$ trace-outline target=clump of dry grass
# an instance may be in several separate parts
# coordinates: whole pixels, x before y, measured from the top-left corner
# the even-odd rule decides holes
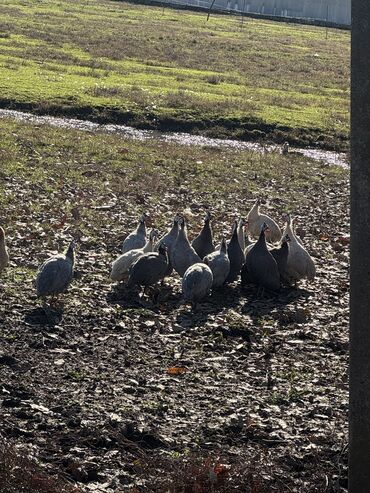
[[[1,493],[79,493],[78,489],[57,478],[53,478],[47,475],[30,459],[4,441],[0,441],[0,489]]]
[[[191,456],[176,458],[160,458],[150,459],[139,467],[144,468],[151,479],[150,485],[146,486],[144,491],[152,493],[160,493],[165,491],[169,493],[208,493],[212,492],[223,493],[239,492],[244,493],[282,493],[287,491],[287,485],[267,475],[266,470],[262,471],[260,458],[256,457],[253,461],[245,461],[241,458],[237,458],[233,463],[225,462],[219,457],[204,457]]]

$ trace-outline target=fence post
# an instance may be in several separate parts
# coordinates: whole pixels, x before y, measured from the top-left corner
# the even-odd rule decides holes
[[[370,489],[370,57],[370,0],[352,0],[352,77],[351,108],[351,265],[350,269],[351,281],[350,320],[350,400],[349,423],[349,493],[368,493]]]

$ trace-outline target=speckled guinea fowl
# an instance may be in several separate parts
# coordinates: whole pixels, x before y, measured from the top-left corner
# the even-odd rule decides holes
[[[235,220],[233,228],[232,236],[228,244],[227,248],[227,252],[230,263],[230,268],[229,273],[225,281],[226,283],[230,283],[236,281],[241,271],[243,265],[245,261],[245,256],[243,251],[239,244],[238,233],[238,221]]]
[[[191,245],[201,259],[215,250],[213,242],[213,234],[211,224],[211,215],[209,211],[206,214],[203,227],[199,235],[194,238]]]
[[[171,229],[163,236],[159,239],[155,246],[154,250],[158,252],[159,245],[163,243],[166,245],[168,254],[169,262],[168,269],[165,276],[166,277],[170,276],[173,270],[172,264],[171,263],[171,259],[173,246],[177,238],[179,229],[179,223],[180,217],[177,213],[173,219],[173,223]]]
[[[4,229],[0,226],[0,272],[1,272],[8,266],[9,262],[9,256],[8,251],[6,245],[5,233]]]
[[[246,260],[241,273],[241,279],[242,285],[249,284],[254,284],[262,288],[273,291],[276,291],[280,289],[280,276],[277,263],[267,247],[265,236],[265,232],[268,231],[268,227],[265,222],[262,226],[259,238],[256,243],[246,256]]]
[[[146,243],[146,216],[144,213],[140,218],[139,223],[136,229],[127,236],[124,241],[122,247],[122,253],[125,253],[131,250],[136,249],[143,248]]]
[[[138,258],[144,254],[153,251],[154,247],[154,243],[158,235],[156,230],[153,229],[149,234],[149,238],[144,247],[140,249],[134,249],[127,252],[121,255],[112,263],[112,267],[110,275],[111,279],[115,281],[121,282],[127,280],[129,276],[129,269]]]
[[[287,276],[291,284],[293,284],[304,278],[311,280],[315,279],[316,272],[315,263],[309,254],[295,234],[293,228],[293,222],[294,220],[290,215],[286,215],[286,226],[284,230],[284,235],[289,235],[291,241],[289,243],[289,250],[287,264]]]
[[[205,264],[209,266],[212,272],[213,276],[213,282],[212,287],[216,288],[222,286],[225,282],[230,270],[230,261],[227,254],[227,245],[225,239],[222,240],[219,250],[213,252],[205,257],[204,260]]]
[[[184,300],[191,303],[193,309],[196,308],[197,303],[209,295],[212,287],[213,279],[213,275],[210,267],[202,263],[198,263],[190,266],[185,273],[182,280],[182,291]]]
[[[36,284],[37,296],[44,298],[51,295],[53,298],[66,291],[73,279],[73,271],[75,259],[74,247],[74,243],[72,240],[65,254],[56,255],[48,259],[39,269],[36,279]]]
[[[257,199],[248,214],[247,218],[248,224],[247,229],[251,236],[255,238],[259,237],[263,224],[266,223],[269,229],[266,235],[266,240],[272,243],[279,242],[282,236],[281,230],[275,221],[270,217],[265,214],[260,214],[259,208],[262,200]]]
[[[172,226],[169,231],[158,240],[155,246],[154,251],[158,251],[159,246],[162,242],[166,245],[169,258],[171,255],[171,253],[174,242],[175,242],[178,235],[179,227],[179,223],[180,217],[177,213],[173,220]]]
[[[185,272],[191,265],[202,262],[202,260],[197,254],[194,249],[190,244],[187,235],[185,218],[181,218],[179,222],[179,230],[177,238],[173,245],[171,259],[171,263],[176,272],[181,276],[183,276]]]
[[[158,252],[152,252],[143,254],[132,266],[129,275],[128,286],[142,286],[146,287],[154,285],[163,279],[168,268],[168,257],[166,245],[162,244],[159,247]]]
[[[277,264],[280,276],[281,283],[286,284],[288,283],[288,278],[287,265],[289,250],[288,244],[291,241],[289,235],[285,235],[281,241],[281,246],[271,249],[270,252]]]

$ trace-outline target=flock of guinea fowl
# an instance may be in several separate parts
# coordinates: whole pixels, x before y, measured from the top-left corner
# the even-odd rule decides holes
[[[210,214],[207,212],[202,229],[190,244],[187,234],[185,218],[177,214],[169,231],[160,239],[156,230],[151,230],[147,239],[146,216],[142,216],[136,229],[127,236],[122,245],[122,253],[112,264],[110,276],[113,281],[126,284],[129,289],[135,286],[145,289],[162,281],[176,271],[182,278],[182,286],[183,300],[191,304],[193,308],[213,290],[233,282],[240,276],[242,285],[251,284],[258,286],[259,292],[270,291],[276,292],[283,286],[295,285],[298,281],[304,278],[311,280],[315,277],[315,265],[311,257],[294,231],[292,218],[287,214],[285,218],[285,227],[282,233],[276,222],[269,216],[260,212],[261,201],[257,199],[245,219],[235,220],[231,237],[227,243],[224,238],[215,249]],[[49,296],[54,300],[60,294],[66,291],[73,278],[75,258],[75,247],[73,241],[64,254],[55,255],[44,262],[37,273],[36,282],[37,295],[45,300]],[[4,230],[0,227],[0,271],[6,267],[9,261],[9,255],[6,247]]]

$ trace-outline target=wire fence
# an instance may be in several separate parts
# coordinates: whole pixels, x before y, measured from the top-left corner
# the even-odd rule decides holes
[[[194,8],[203,10],[223,12],[289,19],[301,20],[326,25],[330,25],[349,28],[351,23],[351,0],[240,0],[153,0],[153,3],[161,3],[164,5]]]

